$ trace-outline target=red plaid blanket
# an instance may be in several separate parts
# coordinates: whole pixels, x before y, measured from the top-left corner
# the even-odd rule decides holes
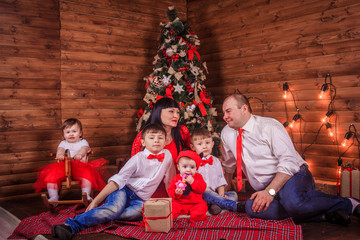
[[[190,223],[188,219],[178,219],[174,221],[174,226],[169,233],[153,233],[145,232],[144,226],[140,226],[140,222],[135,222],[113,221],[88,228],[78,234],[84,234],[102,232],[116,235],[127,238],[142,239],[164,239],[168,240],[175,239],[249,239],[295,239],[299,240],[302,239],[302,229],[300,225],[295,225],[291,218],[279,221],[269,220],[253,219],[244,214],[229,212],[219,215],[210,217],[205,221],[194,223]],[[8,239],[25,239],[33,237],[39,234],[51,234],[50,227],[55,224],[59,224],[64,223],[67,218],[76,216],[84,211],[83,207],[79,205],[70,206],[58,206],[53,212],[48,211],[36,216],[25,218],[14,231]]]

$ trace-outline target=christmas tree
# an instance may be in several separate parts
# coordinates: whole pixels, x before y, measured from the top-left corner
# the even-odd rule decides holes
[[[158,51],[153,62],[154,67],[152,73],[144,78],[146,93],[144,99],[146,106],[137,113],[137,132],[150,116],[154,104],[157,100],[163,97],[173,98],[180,105],[180,123],[186,125],[191,133],[194,128],[205,127],[212,133],[215,144],[213,151],[214,155],[219,156],[220,133],[221,127],[216,123],[215,118],[217,115],[216,109],[211,106],[213,101],[206,90],[204,83],[206,78],[204,71],[208,73],[206,63],[202,61],[198,49],[200,42],[197,36],[191,30],[187,23],[180,20],[174,7],[169,7],[167,13],[169,22],[160,24],[161,28],[161,36]]]

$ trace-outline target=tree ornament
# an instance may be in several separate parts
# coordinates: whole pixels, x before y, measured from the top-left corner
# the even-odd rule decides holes
[[[174,87],[175,90],[174,91],[180,94],[185,90],[183,88],[178,82]]]

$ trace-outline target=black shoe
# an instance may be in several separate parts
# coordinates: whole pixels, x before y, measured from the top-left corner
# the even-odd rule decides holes
[[[358,205],[357,206],[354,210],[353,213],[354,217],[355,216],[359,218],[360,218],[360,204]]]
[[[245,205],[246,201],[239,201],[237,204],[237,212],[241,213],[245,213]]]
[[[210,214],[214,215],[218,215],[222,210],[219,206],[215,204],[211,204],[208,210]]]
[[[337,210],[336,210],[330,213],[327,213],[326,216],[326,221],[331,222],[329,223],[337,224],[341,225],[346,226],[351,222],[350,218],[348,214],[345,210],[341,209]]]
[[[51,226],[51,231],[52,237],[59,238],[61,240],[71,240],[73,236],[71,227],[63,224],[59,224],[61,225],[55,225]]]

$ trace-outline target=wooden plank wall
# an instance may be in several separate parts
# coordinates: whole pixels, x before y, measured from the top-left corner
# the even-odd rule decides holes
[[[139,108],[143,106],[142,98],[145,94],[143,77],[152,72],[152,62],[157,50],[160,27],[159,22],[167,21],[166,14],[167,7],[175,3],[181,17],[186,19],[186,1],[163,0],[159,1],[138,0],[130,1],[97,0],[51,1],[29,0],[9,1],[0,2],[0,56],[2,64],[0,71],[0,129],[1,133],[0,150],[0,201],[33,194],[32,184],[36,178],[34,169],[54,161],[48,157],[50,152],[54,152],[61,138],[60,125],[66,118],[73,117],[79,118],[84,126],[84,136],[94,151],[93,158],[104,157],[114,164],[117,157],[128,156],[135,133],[135,116]]]
[[[32,171],[48,162],[49,149],[55,150],[60,137],[59,128],[61,124],[60,83],[60,64],[59,13],[57,0],[51,1],[31,0],[22,0],[18,1],[0,1],[0,57],[1,61],[0,76],[0,111],[1,115],[0,126],[0,198],[25,193],[35,192],[31,187],[37,175]]]
[[[176,1],[158,1],[138,0],[134,1],[90,0],[78,0],[72,1],[60,0],[61,41],[61,96],[62,118],[76,117],[82,120],[84,131],[84,136],[98,157],[103,157],[115,163],[116,157],[130,155],[131,145],[136,133],[135,128],[135,115],[143,103],[142,99],[145,94],[143,77],[152,72],[152,62],[157,50],[160,31],[159,23],[166,21],[166,9]],[[186,2],[182,1],[177,7],[182,17],[186,17]]]
[[[285,111],[285,102],[282,96],[282,84],[288,82],[304,120],[301,126],[297,125],[291,132],[296,148],[300,153],[313,142],[320,126],[320,118],[326,114],[329,101],[329,94],[321,101],[318,96],[326,74],[330,73],[337,92],[334,104],[337,117],[337,139],[341,142],[351,122],[360,130],[359,118],[360,112],[360,84],[359,80],[360,58],[360,3],[356,0],[314,0],[291,1],[280,0],[276,1],[265,0],[241,1],[231,0],[188,0],[188,20],[190,25],[201,40],[200,53],[208,65],[207,88],[214,98],[216,107],[221,112],[221,104],[225,96],[233,93],[236,87],[249,97],[257,97],[265,101],[263,112],[259,100],[251,99],[256,114],[277,118],[281,123],[291,119],[297,111],[290,97],[286,102],[288,118]],[[305,153],[306,159],[309,163],[311,171],[316,178],[336,181],[338,155],[344,152],[343,146],[338,149],[335,141],[328,137],[327,132],[323,127],[316,141]],[[357,147],[352,147],[343,157],[344,162],[354,162],[359,167],[359,155]],[[336,117],[332,116],[330,121],[334,123]]]

